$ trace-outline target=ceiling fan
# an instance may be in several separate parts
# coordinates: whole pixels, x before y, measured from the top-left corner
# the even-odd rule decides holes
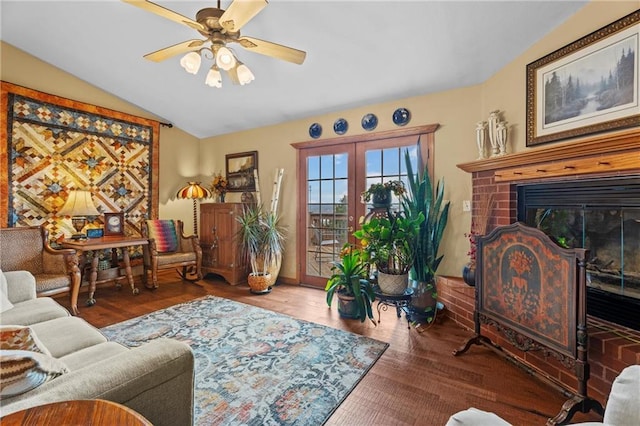
[[[208,55],[215,61],[208,74],[205,83],[214,87],[222,87],[220,68],[226,71],[234,84],[247,84],[255,78],[249,68],[238,60],[227,44],[237,43],[246,50],[297,64],[303,64],[307,52],[252,37],[241,36],[240,29],[264,8],[268,5],[266,0],[234,0],[226,10],[221,9],[220,0],[217,3],[217,8],[211,7],[199,10],[194,20],[147,0],[121,0],[125,2],[196,30],[206,39],[191,39],[145,55],[144,58],[156,62],[160,62],[176,55],[187,53],[180,62],[187,72],[196,74],[200,66],[201,54]]]

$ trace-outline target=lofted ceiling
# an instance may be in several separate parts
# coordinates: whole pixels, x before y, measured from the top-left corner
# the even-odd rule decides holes
[[[198,75],[187,74],[179,64],[181,55],[156,63],[143,59],[143,55],[186,40],[202,37],[194,30],[117,0],[60,1],[0,0],[0,39],[14,46],[147,111],[199,138],[209,137],[362,106],[478,84],[484,81],[585,5],[588,0],[560,1],[392,1],[271,0],[261,12],[242,28],[242,34],[307,51],[305,64],[297,65],[248,51],[232,43],[237,57],[253,71],[256,80],[245,86],[233,85],[225,74],[221,90],[206,86],[204,80],[211,61],[204,59]],[[193,19],[199,9],[216,6],[216,1],[170,1],[156,0],[158,4]],[[231,1],[222,0],[221,9],[226,9]]]

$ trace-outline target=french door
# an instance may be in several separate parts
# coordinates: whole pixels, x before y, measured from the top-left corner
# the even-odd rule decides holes
[[[429,153],[436,125],[417,128],[412,132],[387,132],[383,134],[346,138],[337,138],[328,143],[320,144],[316,142],[293,144],[298,150],[298,242],[299,280],[306,285],[324,288],[331,273],[332,262],[339,260],[341,250],[345,244],[356,244],[352,233],[359,227],[359,222],[372,206],[361,203],[360,194],[373,183],[394,180],[406,181],[406,172],[404,152],[408,150],[414,170],[426,162],[431,166],[432,162]],[[393,208],[399,209],[399,200],[394,199]]]

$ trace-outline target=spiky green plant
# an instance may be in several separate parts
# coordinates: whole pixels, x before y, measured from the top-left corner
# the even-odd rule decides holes
[[[284,247],[284,235],[279,216],[273,212],[265,211],[263,207],[258,205],[246,205],[242,214],[237,217],[239,225],[238,242],[240,243],[244,257],[248,259],[251,265],[252,272],[255,274],[267,274],[268,268],[283,251]]]
[[[364,322],[367,317],[375,324],[372,308],[372,304],[375,299],[375,294],[372,286],[369,281],[365,278],[367,271],[367,263],[363,260],[361,251],[346,244],[343,248],[340,261],[334,261],[332,269],[333,273],[328,280],[325,288],[327,304],[331,306],[335,293],[340,293],[354,297],[357,308],[360,321]]]
[[[409,274],[410,279],[426,283],[433,281],[436,272],[443,258],[443,255],[438,256],[439,247],[448,221],[449,203],[444,201],[444,179],[439,180],[434,196],[433,188],[426,164],[420,173],[420,169],[414,173],[408,149],[405,154],[408,183],[408,195],[402,199],[403,211],[407,217],[417,217],[421,215],[425,218],[419,225],[418,237],[415,246],[415,259]]]

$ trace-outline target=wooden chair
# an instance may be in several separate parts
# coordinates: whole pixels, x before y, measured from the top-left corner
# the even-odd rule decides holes
[[[177,270],[182,278],[188,281],[196,281],[203,278],[201,267],[202,263],[202,252],[197,235],[185,236],[182,221],[176,220],[148,220],[142,223],[142,235],[149,240],[149,244],[143,247],[144,257],[144,266],[143,283],[147,288],[158,289],[158,280],[157,276],[158,270],[181,267],[183,271]],[[148,286],[148,271],[151,271],[152,283]]]
[[[51,247],[48,238],[48,232],[44,226],[6,228],[0,229],[0,268],[4,271],[15,271],[22,270],[30,272],[36,278],[36,296],[50,296],[66,292],[70,292],[70,301],[72,313],[77,314],[77,302],[81,279],[77,253],[74,249],[55,249]]]

